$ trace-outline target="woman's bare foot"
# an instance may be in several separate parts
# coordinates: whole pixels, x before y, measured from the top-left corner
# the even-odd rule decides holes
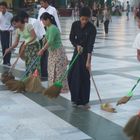
[[[65,94],[63,93],[68,93],[69,91],[69,89],[63,89],[62,88],[61,93]]]
[[[88,104],[84,104],[86,105],[79,105],[76,107],[87,110],[90,109],[90,105]]]

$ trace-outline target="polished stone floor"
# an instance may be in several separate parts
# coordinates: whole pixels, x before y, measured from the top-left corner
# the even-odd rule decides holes
[[[112,17],[112,21],[110,24],[109,34],[107,35],[104,34],[103,26],[102,23],[97,30],[98,32],[95,45],[94,50],[92,61],[92,73],[104,103],[109,102],[117,109],[117,113],[108,113],[100,110],[100,105],[93,85],[92,83],[91,90],[91,94],[90,101],[91,109],[87,111],[72,107],[70,100],[70,94],[63,94],[58,98],[54,100],[49,99],[40,94],[24,93],[26,94],[15,94],[7,90],[2,83],[0,85],[0,140],[71,140],[69,139],[78,140],[128,140],[124,134],[123,135],[122,129],[130,117],[137,113],[140,108],[139,106],[140,102],[140,84],[134,92],[134,97],[127,104],[116,107],[116,101],[121,97],[128,94],[127,93],[132,87],[135,83],[138,78],[140,73],[139,70],[140,65],[136,58],[136,50],[132,48],[132,44],[136,35],[139,31],[136,21],[132,17],[130,21],[127,21],[125,16],[120,17]],[[73,22],[73,18],[61,18],[62,31],[62,35],[63,45],[65,46],[68,58],[71,59],[73,48],[69,40],[69,35],[71,23]],[[16,70],[13,71],[15,76],[20,77],[25,69],[24,63],[21,59],[16,66]],[[12,63],[15,59],[16,54],[17,55],[18,50],[17,48],[12,58]],[[0,72],[4,71],[6,68],[0,64]],[[42,84],[47,87],[47,81]]]

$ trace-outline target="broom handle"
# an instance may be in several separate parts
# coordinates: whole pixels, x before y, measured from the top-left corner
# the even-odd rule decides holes
[[[1,64],[3,60],[6,55],[6,54],[5,52],[0,62],[0,64]]]
[[[133,92],[135,88],[136,88],[140,81],[140,77],[137,81],[137,83],[132,87],[131,92]]]
[[[79,53],[77,53],[73,60],[69,65],[68,69],[66,70],[62,76],[59,81],[62,82],[65,78],[70,70],[77,59],[79,55]]]
[[[90,70],[90,75],[95,88],[97,94],[100,102],[102,105],[102,100],[100,96],[99,92],[94,79],[92,73],[91,75],[91,71]]]
[[[23,49],[19,55],[18,53],[18,56],[14,63],[13,64],[9,71],[9,73],[14,69],[19,59],[23,52]],[[22,47],[25,42],[21,42],[23,43],[19,46]]]
[[[35,59],[27,69],[24,73],[21,79],[22,81],[24,79],[26,75],[37,62],[39,62],[40,58],[40,56],[37,56]]]

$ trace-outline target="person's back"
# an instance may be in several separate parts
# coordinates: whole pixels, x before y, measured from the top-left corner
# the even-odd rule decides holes
[[[48,43],[50,46],[49,50],[53,50],[62,46],[61,38],[59,29],[54,25],[51,25],[51,26],[47,28],[46,36]]]

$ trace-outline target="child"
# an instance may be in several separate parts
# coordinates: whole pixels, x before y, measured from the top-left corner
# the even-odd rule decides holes
[[[128,122],[124,128],[124,132],[126,133],[128,137],[131,137],[131,140],[140,140],[140,111],[139,113],[131,118]]]

